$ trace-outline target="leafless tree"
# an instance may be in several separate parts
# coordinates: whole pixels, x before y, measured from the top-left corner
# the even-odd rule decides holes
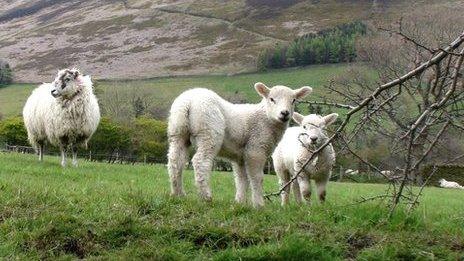
[[[452,137],[453,130],[462,133],[464,117],[464,86],[463,82],[464,38],[462,15],[458,12],[441,10],[405,17],[395,24],[388,26],[379,26],[369,38],[359,42],[358,57],[379,75],[373,75],[371,70],[352,68],[348,75],[334,79],[327,87],[333,93],[323,99],[310,103],[348,110],[344,120],[326,143],[320,148],[314,151],[307,164],[330,142],[337,142],[340,151],[346,151],[370,169],[390,181],[386,194],[363,200],[378,199],[389,199],[390,216],[401,202],[408,204],[410,210],[418,203],[423,187],[434,173],[436,169],[424,176],[417,175],[423,163],[432,159],[433,151],[446,149],[446,137]],[[384,168],[378,163],[374,163],[357,151],[356,141],[366,140],[366,136],[383,139],[388,146],[388,157],[394,158],[393,174],[387,175],[381,172]],[[422,186],[419,191],[412,189],[412,185],[420,179]],[[449,157],[435,157],[436,163],[451,161]],[[268,194],[267,198],[282,193],[283,188],[276,192]],[[285,187],[291,183],[302,170],[297,170],[295,176]]]
[[[151,108],[152,102],[151,96],[152,94],[148,89],[141,88],[137,85],[128,85],[126,86],[119,84],[112,88],[107,88],[99,94],[103,114],[109,116],[117,121],[127,123],[136,118],[150,113],[149,109]]]

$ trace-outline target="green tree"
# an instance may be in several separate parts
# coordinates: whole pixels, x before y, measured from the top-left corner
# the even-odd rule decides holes
[[[257,66],[258,70],[265,70],[271,68],[280,68],[313,64],[334,63],[353,61],[356,56],[355,49],[355,39],[358,35],[362,35],[366,34],[367,26],[360,22],[352,22],[354,23],[344,24],[330,29],[322,30],[316,34],[312,33],[297,38],[287,45],[279,44],[260,53],[258,57]]]
[[[7,62],[0,60],[0,86],[2,85],[6,85],[11,84],[13,79],[13,75],[12,70],[10,66]]]

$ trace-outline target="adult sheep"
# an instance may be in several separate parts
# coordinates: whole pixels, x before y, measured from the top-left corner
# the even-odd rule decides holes
[[[309,87],[302,87],[296,90],[280,85],[269,88],[262,83],[256,83],[254,87],[263,100],[257,104],[233,104],[223,99],[214,92],[203,88],[197,88],[186,91],[176,98],[171,107],[168,126],[169,149],[168,158],[168,168],[171,184],[171,195],[179,196],[184,194],[182,183],[182,171],[188,156],[188,147],[192,144],[197,148],[192,160],[195,176],[195,182],[201,198],[208,201],[212,198],[209,180],[214,158],[217,156],[229,160],[232,164],[235,177],[236,193],[235,200],[240,203],[245,202],[248,183],[251,185],[252,199],[253,206],[258,207],[264,205],[262,185],[263,181],[263,170],[265,163],[275,146],[282,136],[292,116],[295,102],[304,97],[313,90]]]
[[[47,141],[51,144],[60,148],[62,160],[61,165],[66,167],[66,150],[71,149],[73,158],[72,164],[77,167],[77,149],[79,145],[87,149],[87,143],[95,131],[100,121],[100,112],[97,99],[93,93],[93,85],[90,76],[84,76],[76,69],[64,69],[59,71],[55,79],[52,83],[44,83],[34,90],[24,106],[23,113],[24,121],[27,131],[29,141],[39,154],[39,161],[43,160],[44,145]]]
[[[279,178],[279,184],[282,186],[290,181],[292,177],[298,173],[306,162],[312,155],[312,153],[328,140],[328,136],[326,135],[325,128],[337,120],[338,114],[333,113],[323,117],[313,114],[305,116],[294,112],[293,120],[301,126],[289,128],[286,131],[282,139],[277,146],[272,156],[275,170]],[[302,197],[310,204],[311,188],[310,179],[315,180],[318,194],[320,201],[325,201],[326,193],[326,185],[330,178],[333,166],[335,162],[335,153],[331,143],[319,152],[304,169],[297,178],[291,185],[293,189],[296,201],[301,204]],[[288,204],[289,198],[290,186],[286,186],[281,195],[282,205]]]

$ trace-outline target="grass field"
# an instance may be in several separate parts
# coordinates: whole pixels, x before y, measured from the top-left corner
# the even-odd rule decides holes
[[[359,259],[364,260],[395,259],[412,260],[441,259],[458,260],[464,258],[464,192],[459,190],[447,190],[436,188],[426,188],[420,205],[413,214],[407,215],[401,210],[387,223],[384,218],[388,209],[375,202],[346,206],[361,197],[379,194],[385,189],[384,185],[372,184],[330,183],[328,189],[328,202],[323,205],[316,202],[311,207],[294,205],[284,208],[280,207],[277,198],[260,210],[233,203],[234,187],[232,173],[213,173],[212,182],[214,201],[210,203],[200,202],[196,197],[191,170],[185,174],[187,197],[174,200],[168,196],[168,178],[164,166],[131,165],[112,165],[81,161],[78,168],[61,168],[56,157],[46,157],[45,162],[39,163],[33,155],[9,154],[2,153],[0,157],[0,257],[10,259],[78,258],[99,259],[123,259],[202,260],[206,259],[225,260],[309,260]],[[272,191],[278,188],[275,176],[265,176],[265,191]]]
[[[281,70],[262,73],[244,74],[232,76],[207,76],[185,77],[172,77],[144,80],[116,81],[97,81],[96,88],[97,95],[103,104],[109,99],[116,97],[105,95],[106,92],[117,89],[120,90],[120,95],[130,97],[132,91],[140,92],[151,99],[153,105],[163,108],[168,108],[174,98],[184,90],[195,87],[202,87],[209,88],[216,91],[222,95],[230,95],[236,93],[251,102],[256,102],[260,99],[253,87],[254,83],[260,81],[270,86],[281,84],[294,88],[300,87],[306,85],[314,87],[313,97],[317,97],[328,93],[323,87],[327,83],[329,79],[344,72],[350,66],[346,64],[340,64],[336,65],[319,65],[296,69]],[[0,89],[0,114],[7,116],[19,115],[27,98],[36,84],[14,84]],[[54,78],[51,74],[50,81]]]

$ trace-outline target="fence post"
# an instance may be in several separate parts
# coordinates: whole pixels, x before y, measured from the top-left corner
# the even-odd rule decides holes
[[[148,156],[144,155],[144,162],[145,166],[147,162],[147,157]]]
[[[339,173],[339,180],[337,180],[341,182],[343,179],[344,174],[345,172],[343,166],[340,166]]]
[[[89,150],[89,160],[91,163],[92,159],[92,152],[93,151]]]

